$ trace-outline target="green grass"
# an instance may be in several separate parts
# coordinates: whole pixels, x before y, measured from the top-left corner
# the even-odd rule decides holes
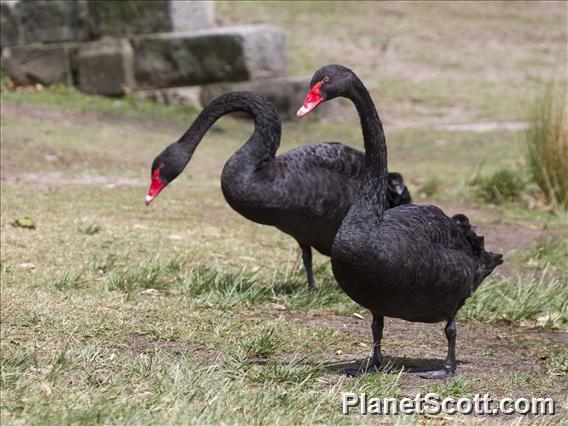
[[[98,224],[94,223],[88,223],[84,224],[81,224],[77,226],[77,231],[83,234],[88,235],[94,235],[101,231],[102,230],[102,226]]]
[[[279,346],[280,342],[274,333],[275,329],[271,328],[258,337],[253,336],[245,340],[242,345],[242,351],[246,357],[257,358],[255,357],[263,358],[267,358],[275,354],[276,351]]]
[[[525,190],[527,186],[522,173],[512,170],[502,169],[489,176],[478,176],[472,180],[471,184],[475,189],[476,195],[485,202],[494,203],[501,203],[509,201],[518,201],[521,195]]]
[[[568,351],[564,350],[554,354],[547,360],[547,365],[549,373],[556,375],[564,376],[568,375]]]
[[[565,302],[568,298],[568,286],[566,286],[565,275],[558,278],[548,276],[545,270],[539,278],[528,279],[520,277],[516,280],[501,280],[489,279],[484,282],[459,312],[459,318],[488,323],[502,321],[513,323],[529,322],[535,326],[546,328],[567,330],[568,326],[568,307]]]
[[[549,266],[565,271],[568,270],[568,246],[567,242],[564,238],[554,237],[541,237],[527,250],[516,253],[514,256],[522,261],[532,268],[543,269]]]
[[[3,371],[9,370],[11,374],[2,376],[2,384],[16,389],[5,402],[2,410],[9,415],[17,414],[31,416],[41,423],[60,422],[70,423],[145,422],[185,422],[189,418],[193,424],[211,423],[216,421],[231,422],[256,419],[255,424],[280,423],[282,417],[290,408],[294,407],[292,418],[299,420],[306,416],[323,419],[333,406],[333,398],[338,395],[339,388],[323,391],[323,398],[318,394],[319,409],[312,406],[318,386],[316,382],[298,371],[292,374],[292,367],[277,373],[280,385],[267,392],[261,387],[256,389],[247,385],[258,382],[259,378],[252,375],[240,375],[231,379],[225,366],[220,363],[209,366],[202,366],[187,358],[175,358],[163,353],[150,357],[132,358],[102,350],[96,346],[81,348],[71,346],[60,351],[57,356],[55,365],[47,365],[33,354],[22,358],[3,358]],[[39,377],[43,386],[30,385],[29,378]],[[84,392],[94,386],[88,397]],[[73,379],[73,386],[69,387],[66,382]],[[242,392],[243,387],[250,389],[247,393]]]
[[[568,206],[568,118],[566,108],[566,88],[565,84],[554,85],[550,84],[541,97],[535,101],[528,114],[529,127],[525,133],[526,147],[526,156],[532,178],[541,188],[550,203],[566,210]]]
[[[46,279],[47,285],[54,288],[58,290],[65,290],[73,288],[77,288],[84,282],[83,275],[83,271],[67,270],[63,272],[54,276],[48,277]]]
[[[430,392],[435,393],[441,398],[451,397],[453,398],[457,398],[469,396],[472,396],[473,385],[471,379],[467,377],[455,377],[453,378],[441,383],[435,383],[425,388],[426,393]]]
[[[428,197],[432,197],[438,193],[442,184],[441,180],[440,179],[436,177],[432,177],[421,185],[418,191],[419,194],[423,194]]]
[[[134,99],[131,94],[120,98],[112,98],[101,96],[86,96],[76,89],[61,84],[48,87],[44,87],[40,90],[31,87],[13,90],[7,90],[2,77],[1,94],[3,100],[29,103],[33,104],[59,108],[64,108],[76,111],[85,111],[130,116],[140,116],[150,118],[182,118],[195,117],[198,111],[194,107],[188,106],[174,107],[159,105],[154,102]]]

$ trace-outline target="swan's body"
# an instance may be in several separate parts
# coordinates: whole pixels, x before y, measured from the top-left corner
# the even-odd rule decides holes
[[[306,145],[283,154],[266,163],[262,168],[251,167],[250,159],[238,151],[227,162],[222,173],[221,182],[223,194],[232,208],[248,219],[258,223],[274,226],[297,239],[300,245],[307,245],[314,248],[324,255],[330,256],[335,235],[359,185],[358,176],[363,163],[355,150],[337,143],[324,143],[315,145]]]
[[[330,65],[317,71],[312,81],[312,89],[298,115],[305,115],[325,100],[340,96],[351,98],[359,113],[365,143],[366,161],[360,189],[335,238],[331,258],[334,275],[340,286],[350,297],[373,313],[373,334],[375,342],[374,361],[376,367],[383,361],[380,349],[384,316],[393,317],[415,322],[447,322],[446,331],[449,342],[448,359],[444,370],[423,374],[428,377],[446,377],[453,374],[456,366],[455,353],[456,328],[454,318],[459,309],[487,275],[502,262],[501,255],[484,251],[483,237],[478,237],[472,230],[467,217],[461,214],[450,218],[435,206],[409,204],[386,210],[387,200],[384,185],[387,179],[387,162],[386,143],[382,125],[368,91],[352,71],[342,66]]]
[[[231,156],[224,167],[221,178],[222,191],[229,205],[244,217],[255,222],[275,227],[296,239],[301,248],[310,286],[314,286],[311,263],[311,247],[329,257],[336,233],[360,185],[360,177],[364,163],[364,153],[338,143],[322,143],[302,146],[275,157],[280,142],[281,128],[276,108],[266,99],[248,92],[232,92],[220,96],[207,106],[180,140],[166,148],[156,159],[152,167],[153,186],[160,187],[154,195],[150,189],[150,200],[168,183],[178,176],[190,160],[196,147],[212,124],[222,116],[230,112],[245,111],[255,118],[255,130],[249,140]],[[410,202],[410,197],[400,175],[393,172],[390,176],[387,190],[392,204],[396,205]]]
[[[495,266],[491,255],[482,250],[482,239],[477,247],[465,236],[464,229],[470,228],[468,224],[460,225],[456,219],[449,218],[436,206],[410,204],[386,211],[380,223],[374,214],[363,209],[351,209],[337,234],[332,253],[332,264],[335,277],[342,287],[351,298],[374,313],[415,322],[428,322],[451,321],[466,300]]]

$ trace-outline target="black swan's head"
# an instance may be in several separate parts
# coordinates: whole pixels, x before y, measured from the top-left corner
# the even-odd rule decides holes
[[[303,105],[297,112],[298,117],[302,117],[315,109],[319,105],[324,102],[339,96],[343,96],[347,94],[357,77],[353,71],[348,68],[341,65],[331,64],[322,67],[315,72],[310,84],[310,90],[305,100]]]
[[[179,142],[170,145],[154,159],[151,169],[151,183],[148,194],[145,198],[146,205],[149,205],[156,196],[182,172],[187,162],[186,157]]]

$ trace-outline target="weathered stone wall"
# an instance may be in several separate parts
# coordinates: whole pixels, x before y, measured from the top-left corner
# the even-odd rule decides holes
[[[173,0],[169,1],[147,1],[135,0],[121,1],[93,0],[88,2],[88,16],[92,33],[96,36],[119,36],[167,32],[175,32],[199,30],[213,27],[214,21],[213,2]]]
[[[267,26],[231,27],[188,33],[163,33],[129,38],[109,39],[86,43],[56,43],[6,47],[2,53],[2,67],[19,84],[51,84],[61,82],[68,84],[77,84],[81,90],[94,94],[117,95],[125,91],[110,90],[110,86],[128,88],[129,90],[178,86],[190,86],[225,81],[244,81],[253,79],[283,76],[286,72],[286,63],[283,34],[278,28]],[[117,80],[116,84],[107,80]]]
[[[46,43],[72,41],[80,41],[83,37],[81,26],[80,6],[78,0],[37,0],[33,1],[9,1],[0,3],[1,23],[1,47],[7,46],[38,43]]]
[[[221,81],[240,81],[285,75],[286,71],[286,63],[283,33],[277,28],[269,26],[244,26],[242,27],[232,27],[189,33],[174,33],[137,37],[132,39],[135,53],[136,80],[141,88],[189,85],[197,85]]]
[[[23,0],[4,0],[0,3],[1,47],[26,44],[92,40],[107,36],[127,36],[152,33],[190,31],[212,28],[214,24],[214,1],[182,0]]]
[[[229,90],[249,90],[265,96],[275,103],[284,119],[293,118],[306,93],[309,82],[307,78],[286,78],[285,38],[281,29],[268,25],[260,25],[214,28],[214,5],[212,1],[152,0],[18,0],[0,2],[2,33],[2,68],[18,85],[63,83],[76,86],[85,93],[115,96],[133,92],[137,98],[172,104],[206,105],[215,97]]]

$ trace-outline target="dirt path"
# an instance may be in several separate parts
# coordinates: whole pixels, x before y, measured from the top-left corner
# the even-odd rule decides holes
[[[568,393],[568,382],[565,377],[551,373],[549,366],[551,354],[568,347],[568,333],[545,332],[501,324],[458,323],[457,355],[458,359],[458,377],[475,378],[471,387],[472,393],[487,393],[497,398],[506,397],[546,396],[562,402]],[[387,318],[385,322],[383,349],[385,357],[397,367],[425,367],[436,368],[442,365],[446,354],[447,345],[441,324],[410,323],[402,320]],[[339,330],[360,341],[359,345],[337,348],[341,353],[326,353],[321,356],[331,363],[334,371],[350,366],[365,363],[371,347],[370,315],[365,314],[364,320],[353,317],[338,316],[324,313],[312,313],[308,314],[290,313],[285,316],[288,320],[315,327]],[[400,377],[405,393],[412,394],[418,392],[424,387],[438,382],[407,374]]]

